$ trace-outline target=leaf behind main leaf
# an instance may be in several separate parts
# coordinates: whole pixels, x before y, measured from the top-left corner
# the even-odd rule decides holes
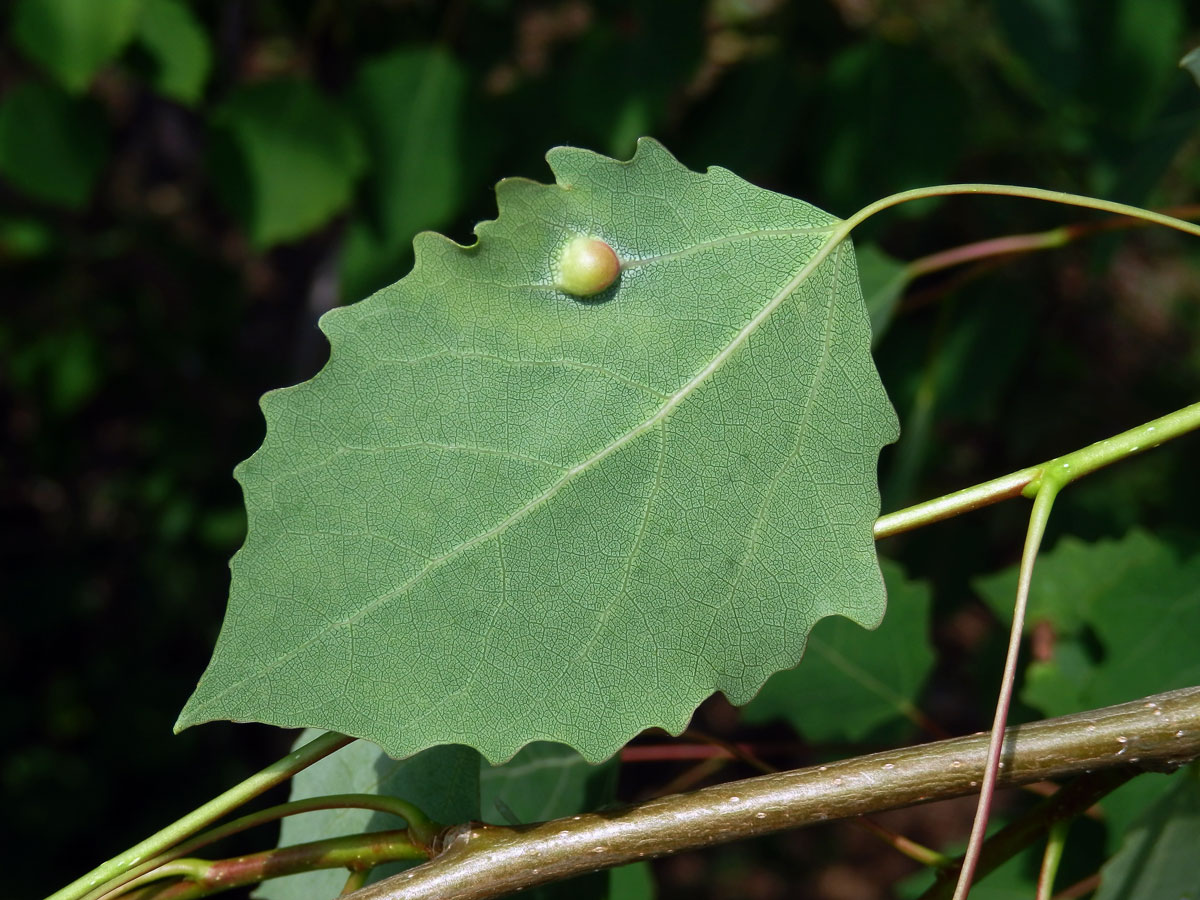
[[[718,689],[745,703],[772,672],[796,664],[813,623],[835,612],[872,627],[883,616],[884,592],[871,534],[878,507],[876,457],[898,428],[869,353],[870,334],[849,242],[835,239],[839,221],[810,205],[756,188],[723,169],[689,172],[655,142],[645,139],[627,164],[569,147],[548,154],[557,185],[510,179],[498,185],[499,217],[477,227],[478,243],[464,248],[434,234],[418,236],[413,273],[392,287],[321,320],[332,346],[330,362],[313,380],[266,396],[267,440],[238,470],[250,516],[247,543],[234,559],[230,607],[212,660],[176,727],[219,718],[315,726],[367,738],[399,758],[439,743],[466,743],[499,762],[533,740],[566,742],[590,760],[602,759],[649,725],[679,732],[698,703]],[[625,264],[616,286],[585,303],[554,289],[554,254],[578,233],[606,240]]]

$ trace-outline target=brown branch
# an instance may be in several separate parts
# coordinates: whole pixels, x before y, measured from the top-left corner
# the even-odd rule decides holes
[[[986,733],[873,754],[827,765],[751,778],[616,809],[514,828],[471,823],[453,828],[443,836],[440,852],[429,862],[346,896],[351,900],[482,900],[608,867],[817,823],[977,793],[987,748]],[[1004,787],[1125,766],[1167,771],[1200,756],[1200,686],[1098,710],[1007,729],[999,785]]]

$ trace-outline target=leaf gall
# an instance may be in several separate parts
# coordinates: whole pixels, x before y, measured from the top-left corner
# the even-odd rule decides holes
[[[572,239],[560,250],[554,269],[555,287],[568,294],[578,297],[590,297],[602,292],[616,282],[621,270],[621,264],[614,251],[607,243],[597,238],[580,235]]]

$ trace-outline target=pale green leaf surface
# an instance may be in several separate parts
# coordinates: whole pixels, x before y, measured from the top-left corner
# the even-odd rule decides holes
[[[212,55],[206,32],[190,6],[180,0],[143,0],[144,5],[138,27],[137,38],[155,62],[156,68],[152,83],[157,91],[184,104],[193,104],[200,99],[212,65]]]
[[[1198,87],[1200,87],[1200,46],[1187,52],[1179,62],[1179,67],[1188,72],[1196,82]]]
[[[97,71],[118,54],[133,35],[141,7],[140,0],[19,0],[12,11],[12,33],[15,43],[30,57],[42,65],[65,89],[78,93],[86,89]]]
[[[814,622],[835,612],[873,628],[883,615],[884,593],[871,535],[879,504],[875,473],[879,448],[896,437],[896,422],[869,354],[869,329],[849,242],[831,242],[839,221],[807,204],[756,188],[723,169],[691,173],[651,140],[627,164],[569,147],[548,154],[557,185],[511,179],[498,185],[499,218],[478,227],[479,243],[466,249],[429,232],[418,237],[413,274],[362,303],[326,314],[321,323],[332,344],[330,362],[314,380],[264,397],[267,440],[238,470],[250,515],[247,543],[234,559],[230,608],[212,661],[176,727],[220,718],[315,726],[369,738],[398,759],[438,743],[467,743],[499,762],[536,739],[567,743],[595,762],[650,725],[679,733],[700,701],[717,690],[744,704],[772,672],[796,664]],[[617,285],[583,303],[552,289],[554,253],[577,232],[601,237],[626,261]]]
[[[1117,854],[1104,865],[1101,884],[1095,896],[1097,900],[1198,900],[1200,896],[1200,868],[1196,864],[1196,849],[1200,844],[1200,770],[1193,766],[1172,781],[1172,788],[1145,813],[1130,831]]]
[[[333,794],[356,793],[394,796],[414,804],[436,822],[454,824],[479,818],[479,755],[464,746],[445,745],[433,748],[401,762],[391,759],[372,743],[356,741],[297,774],[292,780],[289,800],[296,800]],[[337,836],[402,828],[407,824],[402,819],[380,812],[358,809],[341,809],[312,812],[287,817],[282,821],[279,846],[288,846]],[[253,896],[267,900],[307,900],[336,897],[348,875],[342,868],[302,873],[264,881]],[[373,882],[412,865],[399,863],[376,868],[369,879]],[[306,730],[297,741],[297,747],[319,736],[320,731]]]
[[[818,623],[810,637],[801,666],[773,675],[742,713],[748,722],[760,722],[783,718],[805,736],[814,741],[861,740],[878,727],[899,718],[916,716],[916,698],[936,660],[928,636],[932,595],[926,583],[907,580],[899,566],[884,560],[882,567],[888,591],[888,614],[878,629],[869,633],[843,618],[833,617]]]
[[[476,819],[503,825],[536,822],[597,809],[614,802],[618,766],[615,758],[599,765],[590,765],[577,753],[561,744],[537,743],[528,745],[506,764],[491,767],[471,749],[454,745],[438,746],[401,762],[392,759],[370,742],[358,741],[298,774],[292,781],[291,800],[346,792],[385,795],[411,801],[436,821],[449,826]],[[314,812],[283,819],[279,847],[336,836],[404,827],[398,818],[374,811],[349,809]],[[530,893],[530,897],[622,898],[626,882],[645,896],[646,874],[613,871],[540,888]],[[322,870],[265,881],[254,894],[265,900],[307,900],[312,897],[334,897],[347,877],[343,870]],[[369,880],[374,882],[413,864],[397,863],[374,869]],[[298,747],[321,733],[307,729],[296,742]]]

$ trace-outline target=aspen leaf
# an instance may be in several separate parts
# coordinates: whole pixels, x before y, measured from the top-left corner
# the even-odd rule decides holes
[[[629,163],[566,147],[548,154],[556,184],[509,179],[497,186],[499,216],[477,227],[478,242],[466,248],[432,233],[417,236],[412,274],[370,298],[322,317],[331,359],[315,379],[264,397],[267,432],[263,447],[237,469],[248,509],[248,540],[232,562],[232,593],[217,649],[176,727],[222,718],[319,727],[369,739],[398,759],[443,742],[468,744],[499,763],[533,740],[565,743],[596,762],[651,725],[680,732],[698,703],[717,690],[745,704],[772,672],[797,664],[813,624],[835,613],[872,628],[882,617],[886,597],[871,535],[879,504],[876,471],[879,449],[897,436],[897,423],[869,353],[870,331],[850,245],[835,218],[808,204],[754,187],[725,169],[690,172],[654,141],[643,140]],[[620,279],[601,297],[582,301],[555,287],[557,252],[577,234],[604,241],[621,261]]]

